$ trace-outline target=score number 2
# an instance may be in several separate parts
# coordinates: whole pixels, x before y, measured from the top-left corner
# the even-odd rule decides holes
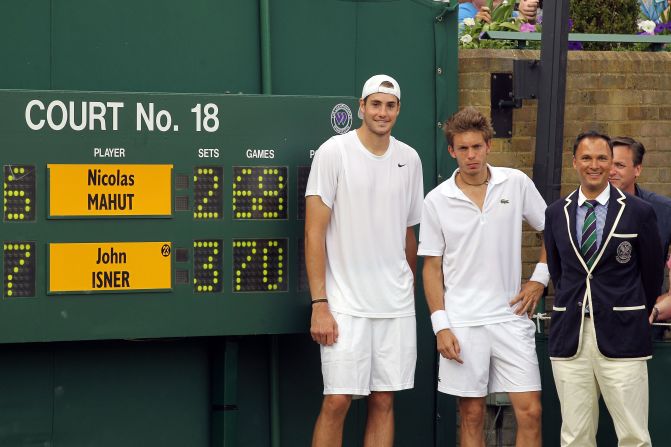
[[[208,132],[213,132],[217,131],[219,126],[218,111],[218,107],[216,104],[210,103],[203,105],[199,103],[190,111],[196,114],[196,131],[199,132],[203,129]]]

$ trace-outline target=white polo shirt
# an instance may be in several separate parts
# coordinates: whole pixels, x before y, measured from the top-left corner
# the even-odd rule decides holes
[[[424,200],[420,230],[418,254],[422,256],[443,256],[444,294],[445,307],[451,325],[455,327],[475,326],[509,321],[517,318],[508,302],[521,290],[521,241],[523,220],[539,231],[543,230],[546,204],[529,177],[519,170],[488,166],[491,175],[482,212],[455,184],[456,170],[450,178],[431,191]]]
[[[305,196],[318,195],[331,210],[331,218],[326,231],[326,260],[325,285],[330,309],[340,313],[367,318],[389,318],[415,315],[413,275],[406,258],[405,247],[407,228],[419,223],[424,195],[421,163],[417,151],[391,136],[388,150],[381,156],[374,155],[364,147],[355,130],[345,134],[332,137],[317,150],[312,164]]]

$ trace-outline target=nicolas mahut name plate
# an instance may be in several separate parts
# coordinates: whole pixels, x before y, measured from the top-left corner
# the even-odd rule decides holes
[[[49,177],[49,217],[63,217],[134,216],[172,216],[172,164],[48,164]]]
[[[92,243],[49,243],[49,293],[86,292],[114,292],[164,290],[171,289],[171,242],[94,242]]]

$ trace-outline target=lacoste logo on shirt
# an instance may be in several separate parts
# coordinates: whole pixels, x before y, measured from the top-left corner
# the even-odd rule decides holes
[[[501,198],[500,203],[505,204],[509,204],[509,200],[507,199],[502,199]]]
[[[406,164],[402,164],[398,163],[398,167],[400,167],[398,168],[406,166]]]

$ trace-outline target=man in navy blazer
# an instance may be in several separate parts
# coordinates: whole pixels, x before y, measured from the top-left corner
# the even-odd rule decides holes
[[[555,294],[549,340],[549,351],[562,413],[561,446],[596,446],[596,431],[598,423],[598,401],[601,394],[613,419],[620,446],[649,446],[647,361],[652,355],[651,330],[648,319],[658,294],[663,272],[663,258],[654,209],[646,202],[609,185],[608,180],[613,161],[612,145],[608,136],[592,131],[578,135],[573,148],[573,165],[580,181],[580,188],[547,208],[544,236],[550,273],[555,289]]]

